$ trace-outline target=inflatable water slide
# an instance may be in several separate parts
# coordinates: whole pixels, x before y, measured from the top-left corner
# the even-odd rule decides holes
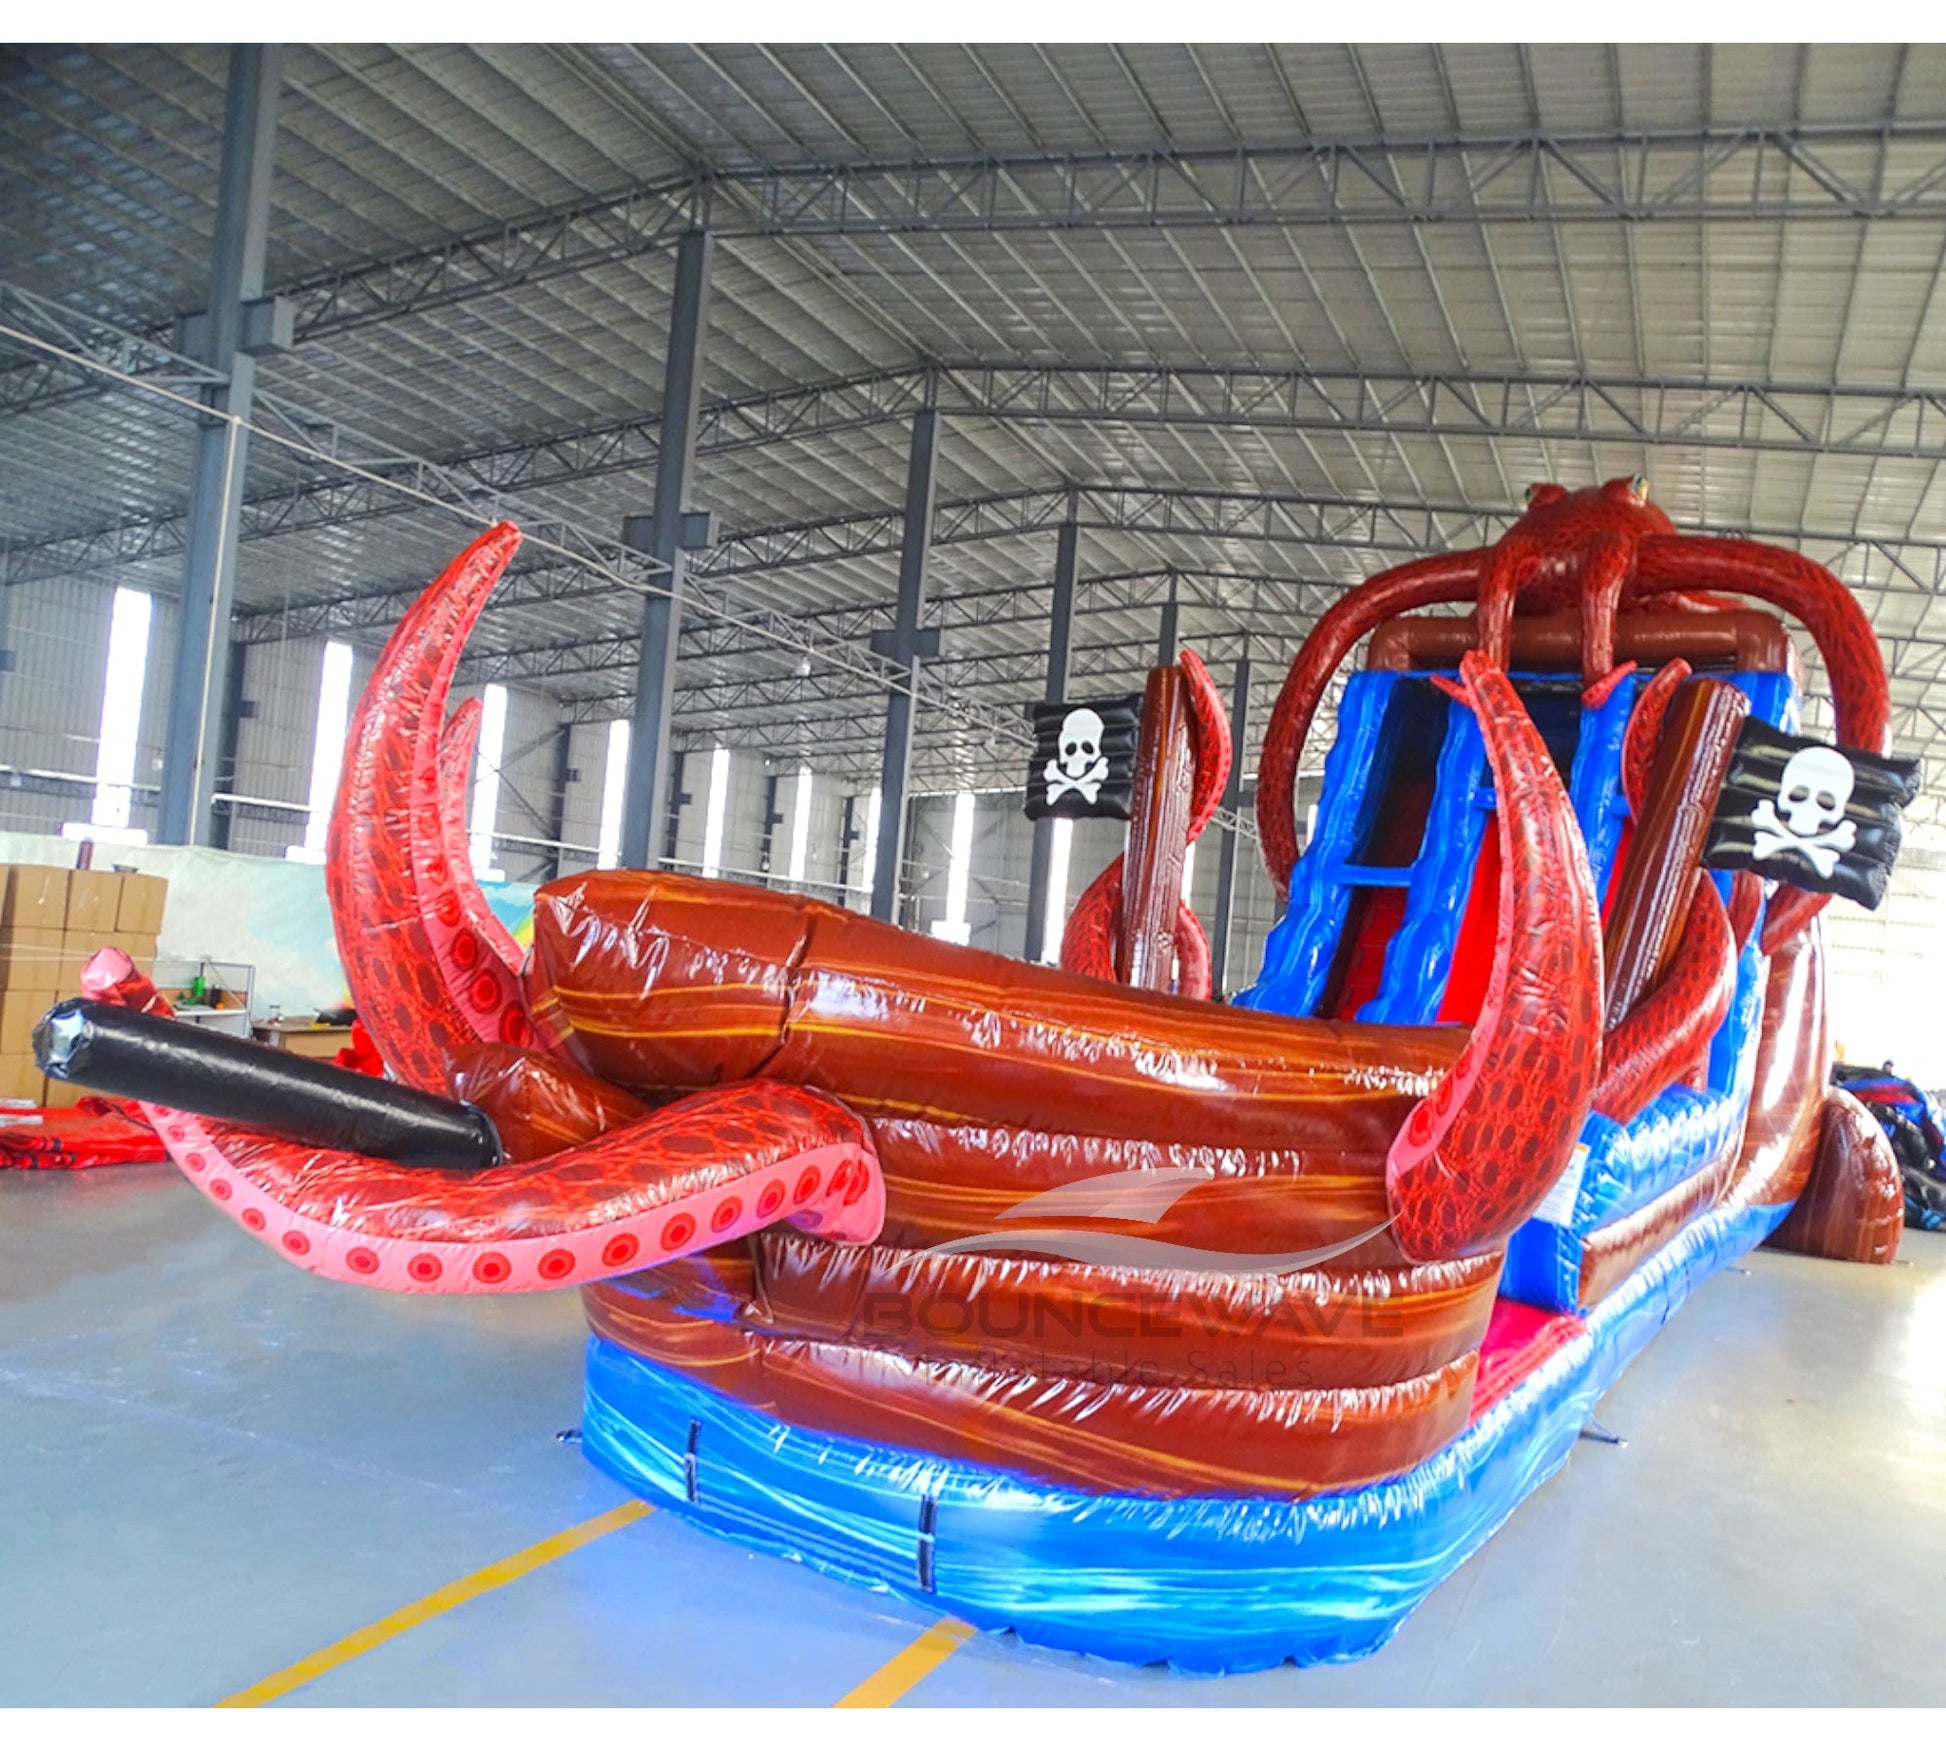
[[[1876,901],[1917,774],[1890,759],[1886,675],[1866,617],[1836,579],[1793,553],[1678,534],[1636,481],[1571,493],[1545,486],[1499,544],[1404,565],[1349,593],[1307,637],[1276,705],[1257,781],[1258,835],[1285,905],[1252,988],[1217,1001],[1199,925],[1179,899],[1184,848],[1216,814],[1232,760],[1223,712],[1194,657],[1150,676],[1134,760],[1128,848],[1076,904],[1058,968],[1031,966],[755,887],[646,872],[585,873],[543,887],[524,956],[487,912],[469,876],[461,814],[475,723],[443,710],[462,642],[519,539],[506,525],[485,534],[404,618],[353,723],[326,866],[343,961],[392,1084],[309,1065],[255,1097],[248,1065],[212,1067],[110,950],[42,1027],[49,1071],[140,1097],[176,1163],[218,1208],[305,1270],[403,1292],[474,1293],[580,1286],[590,1325],[584,1451],[626,1486],[733,1540],[1042,1644],[1206,1673],[1367,1655],[1565,1459],[1605,1389],[1700,1281],[1768,1236],[1826,1256],[1887,1260],[1898,1245],[1898,1174],[1878,1126],[1829,1086],[1820,910],[1834,893]],[[1295,778],[1325,691],[1362,640],[1363,666],[1346,676],[1308,842],[1299,856]],[[1801,737],[1798,656],[1784,613],[1810,633],[1835,697],[1836,744]]]

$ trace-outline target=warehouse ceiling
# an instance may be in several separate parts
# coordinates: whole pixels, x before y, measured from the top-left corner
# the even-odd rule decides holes
[[[1306,625],[1349,584],[1414,553],[1492,538],[1541,478],[1576,485],[1641,472],[1679,525],[1801,546],[1859,588],[1893,657],[1901,748],[1926,753],[1946,731],[1946,501],[1938,487],[1946,450],[1946,50],[1935,47],[294,47],[286,53],[267,284],[295,302],[298,344],[262,360],[237,578],[243,638],[338,635],[373,644],[472,527],[510,512],[534,538],[476,635],[466,675],[539,688],[590,720],[626,712],[644,567],[618,543],[623,518],[649,508],[675,238],[702,222],[718,237],[695,502],[717,514],[679,671],[678,732],[860,774],[874,769],[884,670],[867,640],[890,617],[910,416],[937,406],[943,426],[931,587],[946,654],[924,674],[916,777],[933,785],[1013,779],[1022,702],[1040,693],[1056,527],[1082,526],[1076,690],[1115,691],[1139,680],[1173,596],[1183,639],[1219,669],[1248,649],[1256,660],[1257,723]],[[0,73],[0,568],[7,583],[86,572],[170,594],[178,585],[195,375],[174,325],[206,299],[228,55],[201,48],[7,51]]]

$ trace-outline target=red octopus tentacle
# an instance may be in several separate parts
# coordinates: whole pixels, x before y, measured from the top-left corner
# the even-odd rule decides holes
[[[1585,687],[1594,695],[1615,672],[1615,623],[1624,588],[1634,568],[1637,541],[1630,533],[1619,530],[1594,538],[1588,558],[1582,596],[1582,677]],[[1603,693],[1588,702],[1598,706]]]
[[[1187,700],[1190,722],[1194,775],[1187,840],[1192,843],[1200,837],[1220,805],[1229,777],[1234,753],[1225,705],[1204,663],[1192,650],[1182,650],[1178,662],[1188,683]]]
[[[441,781],[440,762],[447,695],[466,637],[484,607],[493,579],[481,591],[462,593],[455,628],[448,648],[437,655],[423,717],[415,727],[433,778],[430,787],[414,794],[410,818],[415,896],[434,955],[433,967],[475,1039],[523,1047],[533,1044],[536,1037],[520,987],[518,956],[510,967],[472,925],[473,917],[491,913],[474,877],[471,848],[461,838],[459,858],[448,856],[449,815]],[[395,640],[380,657],[381,670],[392,657]]]
[[[1798,554],[1752,541],[1661,535],[1643,538],[1638,559],[1637,591],[1644,595],[1698,588],[1719,589],[1765,601],[1796,616],[1809,631],[1823,659],[1832,688],[1838,741],[1870,753],[1887,754],[1891,749],[1889,685],[1879,644],[1864,610],[1849,590],[1826,568]],[[1773,954],[1806,927],[1826,906],[1830,896],[1784,887],[1774,899],[1764,926],[1763,948]]]
[[[81,994],[94,1000],[165,1018],[174,1017],[173,1005],[158,991],[150,977],[138,968],[126,951],[111,946],[96,951],[83,966],[80,976]]]
[[[1781,884],[1767,914],[1761,945],[1765,955],[1774,955],[1819,916],[1829,903],[1832,895],[1813,893]]]
[[[1185,901],[1180,904],[1175,929],[1176,971],[1176,995],[1208,1001],[1213,992],[1211,951],[1207,936],[1194,910]]]
[[[1285,679],[1267,725],[1256,793],[1257,822],[1266,864],[1281,899],[1286,896],[1298,852],[1295,819],[1295,783],[1305,741],[1327,685],[1358,640],[1388,618],[1437,603],[1470,600],[1488,550],[1476,549],[1419,560],[1376,575],[1333,605],[1307,636]]]
[[[1062,970],[1112,982],[1118,978],[1114,962],[1114,946],[1121,926],[1124,858],[1118,855],[1082,893],[1064,929],[1059,960]],[[1213,994],[1212,963],[1207,935],[1193,910],[1185,901],[1180,902],[1175,926],[1176,994],[1206,1000]]]
[[[1744,604],[1734,597],[1705,591],[1671,590],[1656,589],[1652,594],[1641,589],[1637,588],[1630,593],[1631,603],[1640,606],[1652,606],[1659,609],[1689,612],[1718,612],[1739,610]]]
[[[1120,854],[1091,882],[1078,899],[1063,930],[1059,964],[1064,970],[1111,982],[1115,981],[1114,946],[1122,904],[1122,875],[1125,858]]]
[[[1890,753],[1890,698],[1882,653],[1868,618],[1852,592],[1826,568],[1798,554],[1752,541],[1672,535],[1644,537],[1638,557],[1637,588],[1644,595],[1702,585],[1765,601],[1797,617],[1812,635],[1831,680],[1839,741],[1874,754]]]
[[[1476,614],[1476,647],[1496,667],[1504,670],[1510,666],[1513,616],[1521,588],[1531,582],[1540,565],[1540,554],[1526,533],[1517,528],[1508,532],[1490,551],[1479,578]]]
[[[1687,918],[1668,972],[1634,1007],[1603,1043],[1601,1077],[1592,1099],[1593,1108],[1619,1123],[1628,1123],[1658,1093],[1704,1053],[1727,1013],[1735,994],[1737,945],[1731,920],[1713,881],[1705,874],[1698,879]]]
[[[662,1264],[786,1220],[829,1239],[859,1243],[875,1238],[883,1223],[884,1192],[875,1154],[861,1121],[832,1099],[792,1085],[754,1081],[703,1091],[584,1145],[532,1162],[460,1177],[285,1142],[162,1107],[142,1106],[173,1161],[215,1204],[272,1247],[321,1277],[411,1293],[505,1293],[568,1287]]]
[[[1585,709],[1600,710],[1606,705],[1617,689],[1635,673],[1638,665],[1632,660],[1612,667],[1600,680],[1584,688],[1582,698]]]
[[[1387,1189],[1400,1245],[1415,1260],[1458,1257],[1496,1245],[1532,1212],[1566,1165],[1589,1108],[1598,1070],[1603,982],[1599,906],[1574,810],[1545,745],[1505,674],[1475,651],[1461,658],[1461,686],[1448,688],[1476,712],[1494,780],[1501,861],[1498,932],[1492,974],[1479,1022],[1455,1066],[1414,1109],[1387,1155]]]
[[[461,1176],[300,1145],[150,1103],[136,1103],[185,1177],[244,1228],[318,1276],[406,1292],[500,1293],[574,1286],[671,1261],[784,1221],[832,1241],[868,1244],[883,1228],[886,1196],[875,1149],[860,1118],[829,1096],[793,1085],[755,1081],[706,1090],[543,1158]],[[82,970],[84,994],[165,1017],[174,1012],[122,950],[103,949]]]
[[[1625,730],[1623,758],[1623,791],[1631,813],[1639,821],[1643,811],[1648,777],[1663,731],[1669,704],[1677,690],[1693,671],[1685,659],[1677,658],[1667,662],[1643,688],[1633,707]]]
[[[1732,878],[1731,891],[1727,912],[1737,953],[1741,955],[1759,915],[1764,896],[1763,880],[1752,871],[1747,869],[1736,871]]]
[[[1194,844],[1213,817],[1227,786],[1233,750],[1223,701],[1202,661],[1191,650],[1182,651],[1178,661],[1189,684],[1187,694],[1193,756],[1193,784],[1187,842]],[[1084,891],[1064,927],[1059,962],[1064,970],[1115,981],[1114,948],[1121,927],[1124,857],[1118,855]],[[1180,905],[1175,928],[1178,994],[1205,1000],[1211,995],[1211,962],[1207,936],[1186,901]]]
[[[482,708],[479,700],[464,700],[454,711],[442,732],[438,757],[439,781],[439,809],[443,851],[449,867],[457,870],[470,869],[471,852],[466,827],[466,799],[480,731]],[[524,957],[519,945],[491,909],[475,882],[463,880],[456,884],[467,925],[516,977]]]
[[[452,1050],[480,1039],[527,1046],[534,1036],[514,977],[467,924],[462,888],[471,882],[470,865],[455,869],[445,854],[440,818],[439,745],[444,702],[464,639],[521,538],[514,525],[501,523],[472,543],[407,613],[383,653],[354,716],[327,847],[326,877],[340,953],[360,1016],[394,1074],[422,1089],[445,1091]]]
[[[550,1155],[565,1147],[591,1142],[600,1135],[648,1115],[650,1104],[560,1057],[498,1044],[480,1043],[456,1053],[451,1070],[454,1096],[486,1112],[500,1136],[506,1159],[518,1162]]]

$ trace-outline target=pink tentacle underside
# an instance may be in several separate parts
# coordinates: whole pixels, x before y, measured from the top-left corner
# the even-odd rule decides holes
[[[471,849],[466,829],[467,797],[480,730],[482,707],[477,699],[463,701],[454,711],[442,732],[439,753],[439,813],[444,853],[450,868],[461,871],[470,867]],[[491,910],[475,881],[456,882],[466,923],[517,979],[524,954],[508,929]]]
[[[292,1143],[152,1103],[137,1103],[173,1162],[212,1203],[284,1256],[322,1277],[411,1293],[510,1293],[575,1286],[674,1260],[784,1221],[837,1242],[874,1241],[883,1225],[885,1193],[875,1151],[861,1121],[840,1103],[813,1091],[779,1083],[747,1082],[701,1092],[593,1139],[535,1161],[458,1175]],[[81,980],[87,996],[167,1016],[173,1012],[120,950],[93,956]]]
[[[746,1082],[695,1095],[584,1146],[532,1163],[459,1177],[288,1143],[162,1107],[142,1106],[173,1161],[212,1203],[283,1255],[321,1277],[410,1293],[511,1293],[570,1287],[672,1261],[785,1220],[835,1242],[869,1242],[883,1226],[884,1188],[876,1157],[859,1121],[829,1099],[788,1085]],[[747,1136],[739,1153],[725,1160],[725,1128]]]

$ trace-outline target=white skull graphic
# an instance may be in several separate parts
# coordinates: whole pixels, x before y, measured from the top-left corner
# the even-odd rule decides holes
[[[1843,816],[1856,782],[1853,766],[1838,749],[1826,746],[1812,746],[1792,754],[1780,776],[1776,800],[1765,798],[1752,811],[1755,856],[1763,860],[1791,852],[1805,859],[1822,878],[1830,879],[1842,853],[1854,848],[1857,828]]]
[[[1834,747],[1814,747],[1800,750],[1786,764],[1779,783],[1778,807],[1790,831],[1800,838],[1808,839],[1825,833],[1841,819],[1856,782],[1852,764]]]
[[[1078,792],[1086,803],[1093,806],[1108,773],[1109,762],[1103,749],[1104,725],[1101,716],[1091,708],[1078,707],[1067,712],[1059,734],[1056,755],[1044,768],[1047,804],[1053,804],[1070,792]]]
[[[1062,770],[1070,779],[1078,781],[1093,767],[1100,753],[1104,729],[1103,720],[1093,709],[1082,707],[1070,711],[1064,719],[1059,738],[1058,761]]]

